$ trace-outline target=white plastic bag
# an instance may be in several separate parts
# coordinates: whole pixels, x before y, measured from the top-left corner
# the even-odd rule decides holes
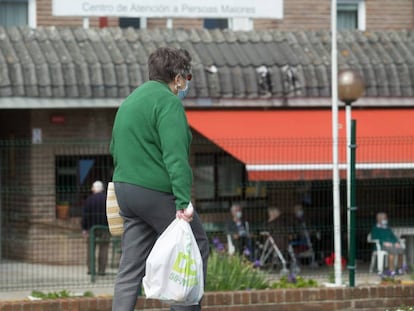
[[[147,259],[145,275],[143,279],[143,285],[146,297],[161,300],[167,303],[185,305],[193,305],[198,304],[204,293],[204,282],[202,258],[197,244],[189,223],[181,219],[175,219],[160,236],[157,240]]]

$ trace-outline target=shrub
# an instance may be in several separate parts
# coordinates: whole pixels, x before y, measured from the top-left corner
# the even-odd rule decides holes
[[[246,259],[238,255],[229,255],[223,252],[218,252],[213,250],[209,258],[207,273],[207,277],[205,289],[207,291],[223,291],[234,290],[257,289],[264,289],[270,287],[266,279],[266,275],[261,271],[254,268],[253,264]]]
[[[318,284],[316,280],[310,279],[307,280],[302,277],[293,275],[289,275],[288,277],[285,276],[281,277],[279,281],[272,283],[270,287],[274,289],[279,288],[299,288],[314,287],[318,287]]]

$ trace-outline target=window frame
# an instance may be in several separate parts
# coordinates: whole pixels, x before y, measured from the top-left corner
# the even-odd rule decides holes
[[[338,6],[342,4],[352,4],[357,5],[357,30],[364,31],[366,30],[366,5],[365,0],[338,0],[337,3],[337,14],[339,10]]]
[[[56,206],[61,202],[68,202],[70,206],[70,213],[69,217],[80,217],[81,215],[84,201],[90,193],[90,187],[95,180],[101,180],[105,185],[112,179],[113,171],[113,160],[111,155],[107,154],[72,154],[69,153],[65,154],[56,154],[54,157],[54,166],[55,201]],[[84,160],[94,160],[93,164],[88,169],[82,180],[81,179],[81,170],[80,161]]]
[[[118,18],[118,26],[122,29],[128,28],[131,27],[135,29],[142,29],[142,24],[141,26],[142,20],[142,18],[138,17],[126,17],[122,16]]]
[[[205,20],[227,20],[227,27],[217,27],[220,29],[228,29],[236,31],[250,31],[254,29],[254,24],[252,19],[250,18],[246,18],[243,17],[239,18],[205,18],[203,21],[203,28],[208,29],[216,29],[214,28],[206,28],[204,24]]]
[[[225,210],[229,208],[232,202],[244,202],[244,205],[249,206],[265,206],[263,202],[267,200],[266,184],[262,182],[250,182],[249,183],[245,164],[226,153],[216,152],[196,152],[194,155],[193,170],[194,174],[197,169],[197,161],[196,157],[200,156],[203,157],[211,157],[211,164],[214,176],[212,176],[213,184],[213,189],[212,197],[199,197],[195,195],[196,204],[202,211],[207,212],[221,210]],[[221,160],[228,161],[234,161],[234,166],[236,163],[241,166],[240,177],[240,193],[226,194],[220,192],[220,171],[219,173]],[[196,194],[196,189],[194,188],[192,193]],[[195,184],[194,187],[198,187]]]
[[[220,160],[227,158],[232,161],[239,162],[230,155],[221,153],[201,152],[197,152],[194,157],[201,156],[207,156],[212,158],[212,163],[214,175],[213,177],[214,187],[213,185],[214,191],[213,197],[209,198],[201,198],[195,197],[196,201],[201,202],[210,202],[227,201],[231,201],[235,199],[245,199],[245,188],[247,177],[245,166],[243,163],[237,163],[241,165],[240,178],[240,184],[242,185],[240,194],[224,195],[220,193],[219,188],[220,184],[219,177],[219,171],[218,173],[219,168]],[[193,170],[197,170],[197,164],[194,164]],[[194,163],[198,162],[196,159]]]

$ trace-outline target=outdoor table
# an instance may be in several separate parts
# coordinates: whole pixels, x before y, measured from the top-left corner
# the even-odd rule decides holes
[[[410,268],[414,263],[414,226],[412,227],[393,227],[392,229],[395,235],[400,238],[404,238],[405,239],[406,249],[407,265],[408,264]]]

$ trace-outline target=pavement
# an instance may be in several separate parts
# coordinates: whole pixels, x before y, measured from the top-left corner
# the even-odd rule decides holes
[[[113,296],[113,289],[112,285],[107,287],[88,287],[74,288],[66,287],[64,288],[75,295],[80,295],[87,291],[91,291],[95,296]],[[31,294],[32,290],[18,290],[16,291],[10,291],[0,292],[0,301],[28,300]],[[42,292],[46,293],[63,290],[61,289],[51,288],[42,290]]]
[[[17,300],[26,299],[34,289],[45,293],[49,292],[67,290],[73,293],[83,293],[87,291],[93,292],[95,296],[108,295],[113,295],[113,285],[115,281],[116,269],[108,268],[105,276],[97,276],[94,283],[91,282],[91,277],[87,273],[86,266],[75,265],[71,266],[38,264],[6,260],[0,260],[0,300]]]
[[[107,269],[107,275],[103,276],[96,276],[96,280],[93,284],[90,277],[86,272],[86,267],[82,266],[68,266],[48,265],[18,262],[12,261],[0,261],[0,300],[26,300],[33,290],[39,290],[45,293],[64,290],[68,291],[75,294],[82,294],[86,291],[90,291],[96,296],[112,296],[115,279],[116,269]],[[374,285],[380,283],[380,277],[375,274],[368,274],[368,263],[359,263],[357,267],[357,272],[355,278],[356,282],[356,286]],[[325,266],[314,268],[302,266],[301,276],[305,278],[311,278],[317,281],[321,285],[329,286],[328,282],[329,268]],[[281,277],[278,270],[268,274],[268,279],[276,281]],[[342,275],[343,283],[347,285],[348,279],[348,272],[344,271]],[[404,280],[412,280],[412,274],[397,277]]]

